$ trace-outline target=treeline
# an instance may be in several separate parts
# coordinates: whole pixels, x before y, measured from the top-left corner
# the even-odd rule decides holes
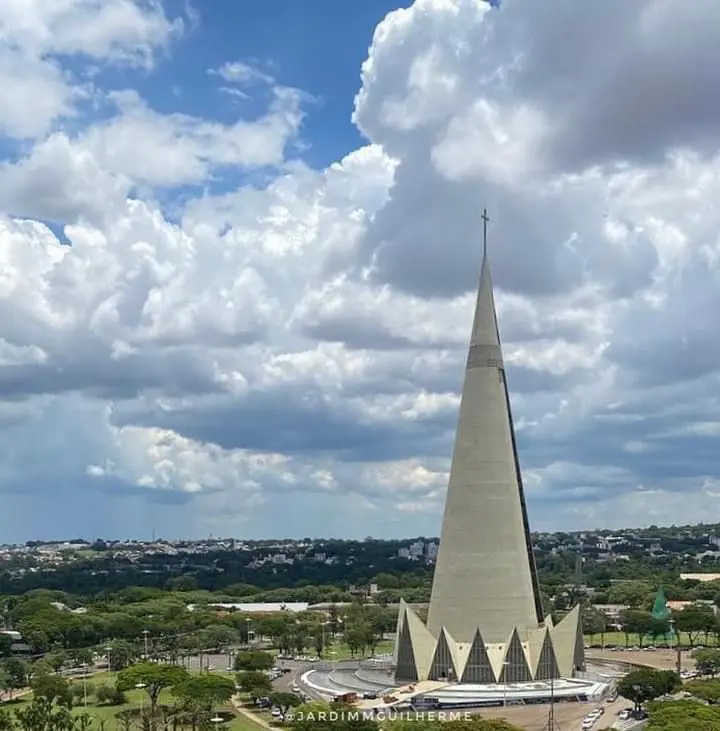
[[[374,551],[355,557],[348,563],[341,557],[329,564],[308,560],[287,564],[269,564],[253,568],[249,564],[257,557],[246,552],[216,551],[187,557],[147,553],[136,561],[103,553],[46,569],[39,565],[24,571],[11,571],[9,567],[0,572],[0,594],[22,594],[34,589],[60,590],[85,595],[117,591],[126,587],[177,588],[178,584],[187,589],[200,589],[216,592],[233,585],[251,584],[257,592],[286,588],[298,589],[331,584],[343,588],[371,583],[377,575],[393,575],[396,586],[415,587],[430,582],[433,568],[422,563],[385,555],[378,556]]]
[[[385,635],[395,629],[397,610],[374,605],[352,604],[340,607],[332,604],[327,612],[278,612],[252,615],[218,610],[208,606],[209,594],[202,592],[172,593],[148,588],[136,587],[100,597],[85,599],[65,592],[34,590],[20,597],[12,597],[4,601],[6,622],[20,631],[33,654],[76,651],[88,648],[108,648],[114,665],[123,666],[143,652],[146,638],[150,649],[160,656],[176,659],[179,654],[189,654],[248,642],[251,635],[254,640],[266,639],[275,645],[301,654],[304,649],[316,647],[321,637],[331,638],[339,634],[347,645],[360,651],[375,648]],[[4,634],[0,647],[0,656],[11,654],[8,636]]]

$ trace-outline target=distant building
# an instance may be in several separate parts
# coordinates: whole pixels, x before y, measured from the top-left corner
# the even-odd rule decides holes
[[[703,582],[720,581],[720,573],[680,573],[680,580],[687,580]]]
[[[679,612],[693,605],[701,605],[711,609],[714,614],[718,615],[718,608],[712,601],[706,600],[683,601],[675,600],[667,601],[667,608],[672,612]]]
[[[22,635],[19,631],[2,629],[0,633],[8,636],[12,639],[11,650],[12,654],[23,655],[30,654],[31,649],[24,641]]]
[[[593,604],[593,608],[602,613],[611,621],[615,623],[619,622],[620,613],[625,610],[630,609],[629,605],[623,604]]]
[[[236,611],[242,613],[272,613],[277,612],[300,613],[306,611],[310,605],[306,602],[290,602],[286,603],[278,602],[274,603],[269,602],[265,603],[212,603],[205,606],[214,609]],[[199,605],[191,604],[186,608],[190,611],[194,611]]]

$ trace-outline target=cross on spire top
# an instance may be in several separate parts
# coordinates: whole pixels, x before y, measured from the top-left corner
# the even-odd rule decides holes
[[[484,207],[482,216],[483,226],[483,259],[487,256],[487,225],[490,220],[487,213],[487,209]]]

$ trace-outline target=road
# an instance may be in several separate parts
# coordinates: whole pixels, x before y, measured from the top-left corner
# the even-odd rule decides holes
[[[183,665],[190,670],[200,670],[202,660],[202,669],[210,668],[216,671],[226,671],[230,662],[231,656],[226,653],[221,654],[208,654],[188,656],[183,661]]]

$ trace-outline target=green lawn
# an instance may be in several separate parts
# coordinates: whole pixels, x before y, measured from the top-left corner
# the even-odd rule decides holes
[[[349,647],[343,643],[334,643],[327,647],[325,655],[327,659],[344,660],[352,657]],[[394,642],[388,640],[380,643],[376,648],[374,654],[376,655],[392,653],[394,648]],[[369,652],[364,655],[370,657]],[[364,657],[356,654],[355,657]]]
[[[133,708],[138,710],[144,704],[148,703],[147,693],[141,689],[134,689],[126,693],[127,703],[118,706],[100,705],[96,704],[90,692],[92,686],[98,686],[102,684],[113,685],[117,673],[102,673],[88,678],[88,699],[87,712],[95,719],[106,722],[106,731],[114,731],[118,728],[114,722],[116,714],[120,711]],[[240,714],[228,703],[215,710],[233,715],[233,720],[224,727],[230,731],[262,731],[262,726]],[[20,710],[32,699],[32,693],[3,705],[12,710]],[[158,703],[170,705],[175,701],[170,691],[166,690],[161,693]],[[75,701],[74,713],[79,714],[85,711],[82,696]],[[72,684],[82,686],[82,679],[75,678]]]
[[[603,636],[596,634],[592,636],[585,634],[585,645],[601,645],[604,641],[605,646],[614,645],[625,647],[626,643],[626,638],[624,632],[606,632]],[[711,635],[706,640],[702,634],[695,638],[695,645],[701,644],[707,646],[717,646],[716,638]],[[657,647],[665,647],[666,643],[664,639],[660,638],[652,639],[645,637],[643,640],[643,646],[654,645]],[[690,648],[690,641],[688,633],[680,633],[680,646]],[[637,634],[629,634],[629,647],[639,646],[640,642]],[[667,646],[675,648],[675,638],[668,637]]]

